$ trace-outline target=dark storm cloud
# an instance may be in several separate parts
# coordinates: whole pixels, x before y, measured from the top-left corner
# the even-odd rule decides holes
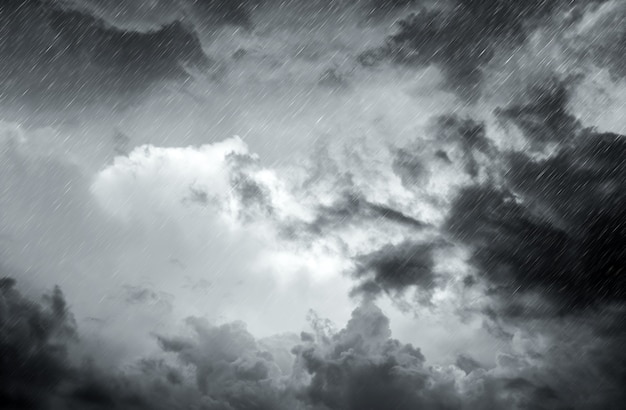
[[[160,337],[159,341],[164,353],[173,353],[177,359],[176,363],[169,363],[163,358],[142,359],[127,372],[108,369],[89,360],[81,364],[69,354],[73,344],[78,343],[75,322],[58,287],[40,303],[33,302],[22,296],[15,288],[15,280],[3,277],[0,281],[0,405],[3,409],[160,409],[183,408],[232,409],[282,409],[280,391],[271,381],[280,371],[274,362],[271,353],[261,348],[240,322],[216,327],[198,319],[190,319],[189,323],[195,334],[188,339]]]
[[[553,77],[521,90],[517,101],[494,112],[506,128],[513,124],[531,144],[527,151],[496,151],[485,137],[484,128],[466,141],[474,141],[465,148],[478,147],[492,159],[496,158],[503,168],[486,181],[463,189],[458,195],[448,216],[447,229],[455,238],[473,249],[472,261],[494,295],[503,296],[504,315],[520,317],[542,316],[578,312],[589,307],[598,308],[623,301],[626,296],[623,267],[626,263],[626,253],[622,244],[626,235],[626,186],[626,140],[624,136],[587,129],[568,110],[572,88],[578,79]],[[534,156],[533,151],[544,149],[547,143],[553,144],[554,153],[542,158]],[[459,121],[443,120],[441,129],[458,127],[446,127],[445,123],[454,124]]]
[[[411,286],[415,286],[421,290],[429,291],[435,288],[439,278],[433,271],[434,263],[433,251],[436,249],[436,245],[431,243],[416,243],[409,241],[394,245],[389,244],[374,252],[357,258],[357,268],[355,272],[355,277],[364,279],[363,283],[357,288],[356,292],[361,293],[375,295],[381,292],[400,293]]]
[[[89,101],[105,100],[120,95],[132,96],[145,90],[159,81],[172,80],[183,80],[189,77],[184,66],[207,66],[209,62],[195,33],[188,27],[179,22],[173,22],[152,31],[142,32],[117,28],[82,11],[70,9],[57,3],[41,1],[27,1],[0,9],[0,53],[4,75],[0,87],[3,102],[24,101],[37,107],[58,104],[82,103]]]
[[[414,228],[424,228],[428,226],[427,224],[421,221],[407,215],[390,207],[383,205],[368,203],[367,208],[372,212],[374,216],[394,222],[399,224]]]
[[[471,152],[473,150],[480,152],[487,153],[493,149],[492,144],[486,136],[486,131],[484,123],[478,122],[470,118],[464,118],[454,115],[443,115],[435,119],[435,126],[437,130],[439,138],[446,140],[459,141],[465,151]]]
[[[445,241],[423,242],[407,240],[398,244],[388,244],[366,255],[360,255],[355,258],[356,269],[353,276],[360,281],[353,294],[375,296],[384,293],[394,296],[402,295],[409,288],[417,289],[425,297],[419,300],[424,303],[428,303],[428,295],[437,287],[443,285],[443,279],[434,272],[434,252],[445,246]],[[498,152],[487,137],[484,123],[453,115],[442,115],[431,120],[431,128],[435,138],[434,145],[449,147],[460,153],[461,164],[470,176],[477,177],[480,170],[479,159],[481,155],[491,161]],[[355,222],[362,223],[373,218],[394,222],[411,229],[422,230],[429,225],[385,206],[374,204],[366,200],[359,195],[347,192],[335,204],[319,208],[317,220],[310,225],[317,232],[323,232],[326,227],[341,226]],[[421,150],[408,146],[394,150],[392,169],[400,178],[404,186],[412,188],[429,177]],[[447,162],[451,160],[445,155]]]
[[[117,409],[307,410],[622,408],[626,375],[624,320],[626,247],[626,137],[582,128],[568,110],[570,86],[558,80],[530,87],[519,99],[496,112],[504,124],[516,126],[531,142],[556,145],[555,151],[541,156],[522,152],[497,151],[483,123],[453,115],[437,117],[432,124],[437,137],[430,155],[450,163],[460,161],[475,183],[459,192],[445,225],[446,237],[468,247],[477,280],[467,275],[465,285],[486,284],[488,301],[494,304],[485,320],[500,320],[510,346],[526,336],[504,326],[532,320],[535,326],[556,325],[542,334],[549,345],[544,352],[498,356],[495,370],[463,353],[449,367],[430,367],[419,348],[392,339],[389,320],[370,300],[383,293],[393,297],[411,288],[430,295],[444,280],[435,270],[440,243],[409,239],[354,258],[356,291],[366,302],[355,310],[345,328],[335,333],[313,326],[318,335],[303,333],[299,347],[273,350],[270,342],[255,339],[241,322],[214,325],[200,318],[188,318],[185,335],[155,335],[158,352],[124,369],[107,369],[107,356],[85,361],[72,355],[81,342],[64,297],[58,287],[38,304],[19,294],[12,279],[0,279],[0,408]],[[187,26],[174,22],[149,32],[121,29],[82,11],[65,9],[51,3],[18,1],[0,4],[0,29],[2,66],[9,75],[0,84],[6,102],[19,94],[28,100],[88,99],[98,91],[135,94],[162,80],[187,80],[185,65],[208,64],[198,39]],[[551,13],[564,2],[457,0],[459,7],[419,12],[401,23],[401,28],[375,56],[409,64],[441,66],[452,86],[471,92],[482,80],[482,69],[502,42],[514,45],[523,41],[529,24]],[[5,164],[11,196],[0,199],[5,206],[20,207],[72,226],[77,216],[60,198],[67,199],[74,168],[50,167],[37,158],[23,162],[9,139]],[[433,227],[399,210],[348,190],[333,203],[315,208],[313,222],[291,226],[313,236],[354,225],[397,224],[412,233]],[[230,156],[232,193],[246,210],[259,210],[271,219],[273,210],[268,187],[254,179],[255,160],[246,154]],[[181,1],[209,25],[213,20],[250,27],[254,1]],[[395,149],[392,168],[407,187],[428,178],[428,163],[410,148]],[[120,298],[136,308],[167,302],[163,293],[129,285]],[[214,200],[208,193],[191,185],[186,201],[204,205]],[[54,192],[21,182],[25,171],[39,181],[57,181]],[[592,330],[589,336],[574,340],[564,337],[566,324],[577,330],[587,324]],[[369,2],[380,10],[398,10],[413,1]],[[483,161],[504,172],[479,183]],[[126,152],[128,137],[115,136],[115,150]],[[34,225],[30,217],[16,223],[20,231]],[[133,344],[128,335],[119,334],[119,344]],[[341,78],[328,77],[329,85],[339,86]]]
[[[161,25],[184,19],[209,29],[217,29],[226,25],[235,25],[245,27],[250,27],[252,22],[252,13],[256,7],[263,3],[263,0],[138,0],[131,1],[119,0],[72,0],[67,2],[77,7],[88,10],[117,25],[124,25],[137,24],[148,27]]]
[[[420,350],[409,344],[403,344],[391,338],[388,318],[375,306],[366,304],[354,311],[346,327],[325,343],[303,345],[296,350],[305,368],[312,376],[311,383],[305,391],[307,400],[312,404],[322,409],[344,410],[369,409],[407,409],[461,408],[452,386],[438,386],[433,380],[429,370],[424,365],[425,359]]]
[[[525,197],[539,209],[552,217],[556,225],[562,225],[572,240],[576,254],[575,267],[569,270],[573,289],[569,293],[577,305],[587,305],[596,302],[623,302],[626,297],[626,280],[624,268],[626,264],[626,248],[622,245],[626,240],[626,136],[611,134],[584,133],[575,146],[565,148],[557,155],[542,161],[534,161],[521,155],[513,156],[508,177],[513,189]]]
[[[142,75],[155,78],[184,75],[181,63],[195,64],[200,65],[207,62],[198,39],[188,28],[177,22],[164,26],[158,30],[144,33],[132,31],[127,31],[108,26],[101,20],[77,11],[53,9],[48,14],[49,25],[62,40],[66,48],[73,56],[87,56],[90,62],[106,69],[122,71],[131,76]]]
[[[561,147],[558,153],[545,159],[534,160],[528,156],[521,153],[515,153],[510,156],[510,168],[506,175],[513,189],[536,203],[539,208],[553,213],[569,226],[578,224],[580,229],[585,226],[582,222],[594,215],[619,213],[623,208],[625,197],[624,185],[626,181],[626,136],[610,133],[601,133],[585,130],[577,138],[575,143]]]
[[[613,134],[599,134],[583,130],[575,144],[563,146],[555,156],[539,160],[522,153],[509,154],[509,168],[505,176],[506,187],[500,188],[487,185],[470,187],[462,191],[456,200],[449,217],[448,228],[456,238],[475,247],[473,259],[480,271],[497,292],[502,292],[513,299],[530,294],[540,294],[546,306],[536,305],[532,308],[539,312],[570,312],[577,309],[626,301],[625,271],[626,253],[623,244],[626,238],[626,137]],[[525,314],[524,306],[512,304],[509,314]]]
[[[568,103],[570,99],[568,85],[572,83],[572,79],[568,80],[560,80],[553,78],[548,81],[533,85],[523,94],[524,101],[501,109],[497,109],[496,113],[502,120],[510,122],[520,128],[529,139],[534,142],[563,142],[567,139],[573,137],[575,133],[581,126],[575,117],[568,112]]]
[[[445,115],[436,118],[433,125],[436,134],[440,140],[454,142],[459,145],[463,154],[462,159],[465,171],[473,178],[477,177],[480,169],[478,155],[481,154],[492,160],[496,154],[496,150],[491,142],[486,136],[485,124],[469,118],[462,118],[456,115]],[[441,159],[448,158],[447,155]]]
[[[348,192],[344,192],[336,202],[331,205],[318,207],[316,219],[307,226],[308,230],[314,233],[320,233],[329,228],[347,225],[354,222],[361,222],[369,220],[385,220],[413,228],[425,228],[427,224],[390,207],[380,204],[376,204],[369,201],[362,197],[361,193]]]
[[[363,6],[372,16],[383,15],[411,5],[419,4],[421,0],[365,0]]]
[[[264,0],[186,0],[187,3],[191,5],[191,10],[199,15],[201,18],[206,19],[205,23],[216,25],[223,24],[231,24],[249,28],[252,24],[252,12],[259,6],[264,3]]]
[[[164,350],[176,354],[180,362],[193,368],[198,389],[202,394],[219,400],[224,408],[243,409],[283,409],[284,394],[274,382],[281,372],[271,353],[262,349],[252,335],[248,333],[243,323],[237,322],[216,327],[203,320],[193,318],[187,321],[196,334],[193,339],[169,338],[161,338],[160,343]]]
[[[75,328],[72,316],[68,313],[66,303],[59,288],[55,288],[51,295],[45,297],[42,304],[35,303],[23,297],[15,288],[15,280],[3,277],[0,281],[0,407],[7,409],[33,409],[44,408],[50,404],[54,390],[72,373],[67,363],[68,355],[66,343],[76,337]]]
[[[571,7],[572,2],[536,0],[529,1],[499,0],[488,2],[480,0],[454,0],[429,8],[424,8],[397,22],[398,30],[388,37],[382,47],[368,51],[360,56],[359,60],[366,66],[376,64],[382,60],[389,60],[402,64],[424,66],[433,64],[441,68],[446,78],[446,87],[470,98],[478,95],[484,67],[493,58],[499,47],[512,48],[524,42],[529,32],[545,18],[562,6]],[[582,1],[575,3],[583,5],[590,2]]]
[[[183,15],[181,6],[182,0],[136,0],[132,1],[118,0],[65,0],[65,4],[70,4],[74,7],[84,10],[89,10],[89,12],[110,22],[117,25],[125,25],[140,24],[144,26],[157,26],[170,23],[175,20],[179,20]]]
[[[328,205],[318,205],[315,209],[315,215],[313,220],[309,222],[299,221],[288,221],[281,226],[282,233],[290,238],[311,235],[319,236],[340,229],[359,224],[376,224],[382,222],[419,230],[429,227],[429,225],[388,205],[372,202],[366,199],[362,193],[352,189],[348,189],[339,192],[335,201]],[[348,178],[348,185],[352,184]]]
[[[497,371],[487,370],[474,360],[463,356],[452,373],[425,365],[425,358],[419,349],[391,338],[388,318],[375,306],[367,303],[357,308],[345,328],[331,335],[320,332],[316,338],[306,333],[302,345],[294,349],[298,361],[311,376],[310,383],[297,395],[313,408],[327,410],[390,409],[532,409],[555,408],[617,408],[614,403],[619,403],[620,394],[615,391],[618,378],[607,378],[602,381],[611,387],[582,396],[588,391],[586,387],[580,395],[570,391],[594,381],[583,370],[590,362],[583,361],[561,371],[562,363],[551,363],[541,369],[527,365],[525,357],[500,356]],[[516,370],[513,374],[508,372],[511,368]],[[585,369],[596,369],[594,365]],[[590,361],[596,356],[590,355]]]
[[[449,229],[459,240],[471,244],[476,244],[473,260],[492,286],[496,287],[498,291],[505,291],[508,296],[531,291],[536,291],[548,294],[551,298],[568,297],[577,287],[571,280],[568,270],[575,254],[567,234],[549,223],[536,219],[522,206],[517,204],[513,195],[489,187],[473,187],[463,191],[456,200],[449,218]]]
[[[81,365],[71,364],[67,352],[67,344],[76,337],[75,328],[62,295],[58,289],[40,305],[23,298],[14,288],[14,281],[4,278],[0,283],[0,348],[2,352],[0,371],[0,404],[6,409],[108,409],[113,408],[136,409],[199,408],[214,409],[311,409],[310,404],[325,403],[329,409],[355,409],[368,402],[371,409],[384,409],[392,402],[410,409],[417,404],[436,406],[439,402],[449,400],[428,386],[429,374],[423,366],[424,358],[419,350],[390,339],[389,321],[376,307],[367,305],[356,310],[346,328],[328,340],[335,348],[315,344],[310,336],[305,341],[306,345],[295,349],[304,370],[312,375],[311,384],[290,386],[278,384],[280,372],[271,352],[262,348],[240,322],[215,327],[200,319],[189,319],[188,323],[194,333],[185,337],[159,337],[159,343],[165,354],[174,355],[176,364],[159,358],[141,360],[129,371],[124,373],[106,369],[89,361]]]
[[[76,334],[76,328],[61,291],[57,288],[40,303],[31,302],[18,292],[12,279],[5,278],[0,281],[0,403],[6,409],[146,409],[197,408],[220,410],[288,410],[427,409],[496,409],[527,408],[609,408],[624,397],[617,386],[624,376],[622,367],[616,366],[614,354],[623,338],[614,337],[612,342],[583,346],[575,361],[565,360],[572,352],[565,346],[557,346],[542,368],[527,366],[523,357],[503,356],[499,359],[500,372],[486,370],[471,358],[461,357],[455,370],[429,367],[420,349],[391,338],[389,319],[372,303],[364,303],[355,310],[344,329],[333,331],[324,323],[312,323],[315,334],[303,333],[300,344],[296,345],[287,359],[293,366],[291,373],[285,373],[274,358],[285,355],[281,342],[256,340],[241,322],[215,326],[202,319],[191,318],[186,321],[192,332],[182,336],[158,336],[157,341],[162,350],[157,356],[142,359],[123,371],[105,367],[106,359],[81,361],[70,355],[72,345],[80,342]],[[599,371],[603,376],[596,381],[594,375]],[[511,367],[516,371],[512,374],[505,370]],[[580,387],[581,394],[571,393]],[[298,342],[288,339],[292,347]]]

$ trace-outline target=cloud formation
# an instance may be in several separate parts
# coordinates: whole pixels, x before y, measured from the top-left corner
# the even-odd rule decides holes
[[[360,62],[366,66],[378,64],[382,60],[390,60],[396,63],[417,66],[437,65],[445,75],[444,87],[466,98],[475,98],[482,93],[481,83],[488,65],[497,54],[514,57],[517,48],[523,45],[534,30],[545,25],[552,18],[557,22],[551,26],[554,30],[554,35],[559,36],[567,28],[567,24],[561,25],[556,16],[563,12],[580,15],[587,7],[591,8],[604,1],[588,1],[570,2],[560,1],[548,2],[540,0],[521,3],[509,0],[499,0],[492,4],[473,0],[454,0],[452,1],[422,5],[418,10],[398,21],[396,31],[387,38],[384,45],[366,52],[359,57]]]
[[[461,241],[475,246],[474,260],[495,288],[504,291],[508,297],[536,292],[546,297],[547,306],[540,308],[534,303],[532,307],[560,312],[606,303],[623,302],[624,290],[622,267],[625,254],[620,244],[624,236],[624,164],[620,158],[624,156],[624,135],[585,133],[578,140],[578,145],[564,147],[554,156],[539,161],[521,153],[510,154],[510,167],[505,175],[507,185],[501,188],[487,185],[470,187],[462,192],[456,200],[448,221],[448,229]]]
[[[0,6],[0,64],[6,74],[0,82],[1,118],[29,118],[24,125],[0,122],[0,251],[2,255],[0,292],[0,408],[77,409],[288,409],[292,410],[441,409],[619,408],[624,399],[624,301],[626,141],[623,119],[623,5],[617,1],[385,1],[106,1],[40,1],[9,2]],[[43,122],[29,121],[42,110],[52,112]]]
[[[4,408],[16,409],[27,408],[45,408],[50,405],[52,392],[62,383],[63,379],[71,376],[71,370],[67,363],[68,359],[67,343],[76,337],[73,319],[67,308],[63,295],[58,287],[49,295],[44,298],[43,306],[24,297],[14,288],[15,280],[3,277],[0,281],[0,349],[2,356],[0,370],[0,404]]]
[[[131,97],[162,81],[189,79],[187,68],[208,67],[210,63],[193,28],[178,21],[169,22],[160,27],[142,31],[115,27],[99,17],[94,17],[71,3],[66,4],[44,1],[24,1],[2,6],[0,13],[2,32],[0,36],[0,49],[5,75],[1,85],[4,105],[10,104],[17,100],[37,108],[51,108],[65,105],[90,103],[107,99],[116,105],[119,96]]]
[[[373,409],[385,409],[391,405],[407,408],[493,409],[541,407],[566,407],[575,404],[578,408],[611,407],[611,401],[618,398],[619,371],[612,377],[603,376],[604,388],[582,399],[571,395],[572,381],[583,386],[586,382],[596,383],[584,372],[595,372],[605,364],[586,365],[586,360],[605,360],[603,351],[592,349],[565,369],[556,361],[574,353],[572,349],[581,346],[563,346],[552,348],[550,359],[539,366],[542,353],[522,350],[500,357],[495,368],[487,371],[471,358],[461,357],[455,366],[437,367],[427,365],[420,349],[392,338],[388,319],[377,306],[367,302],[354,310],[345,328],[335,332],[319,319],[312,318],[313,333],[302,333],[301,342],[285,334],[279,344],[278,339],[256,340],[240,322],[215,326],[199,318],[190,318],[186,321],[191,331],[188,336],[157,336],[156,341],[162,350],[157,356],[144,358],[125,370],[108,369],[88,360],[81,363],[70,359],[67,352],[78,340],[74,322],[61,292],[58,288],[40,304],[30,301],[17,291],[13,279],[6,278],[1,281],[1,344],[4,360],[12,360],[13,366],[2,365],[2,406],[13,409],[113,408],[162,409],[174,407],[220,409],[358,409],[366,405]],[[288,368],[277,361],[286,353]],[[286,343],[293,346],[290,354],[282,345]],[[570,381],[560,382],[564,376]]]

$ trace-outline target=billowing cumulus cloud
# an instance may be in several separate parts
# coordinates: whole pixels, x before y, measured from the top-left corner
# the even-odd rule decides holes
[[[424,357],[419,350],[410,345],[404,345],[390,338],[389,321],[378,308],[372,305],[366,305],[354,311],[345,329],[331,336],[330,340],[319,345],[303,346],[298,349],[307,372],[312,374],[311,384],[306,390],[308,399],[312,404],[331,409],[383,408],[392,407],[408,409],[418,407],[424,408],[447,407],[454,405],[455,397],[445,392],[446,386],[434,386],[430,371],[424,367]]]
[[[15,288],[15,280],[4,277],[1,282],[0,349],[3,353],[1,377],[0,402],[7,409],[118,408],[155,409],[188,406],[209,408],[276,408],[273,403],[279,403],[279,391],[272,381],[281,372],[273,360],[271,352],[260,347],[241,322],[215,327],[196,319],[189,319],[189,324],[195,335],[188,340],[159,337],[158,341],[164,353],[172,351],[179,360],[163,357],[142,359],[126,372],[96,366],[89,360],[79,363],[69,358],[69,352],[79,340],[74,320],[58,287],[39,304],[24,297]],[[259,407],[264,399],[267,404]]]
[[[575,362],[565,365],[559,362],[575,352],[567,345],[542,351],[540,346],[520,344],[516,351],[501,355],[495,368],[486,370],[470,357],[460,357],[456,365],[437,367],[427,365],[420,349],[392,338],[388,319],[377,306],[367,302],[354,310],[345,328],[337,331],[313,316],[311,323],[314,333],[302,333],[299,341],[293,336],[256,340],[240,321],[215,326],[200,318],[189,318],[186,322],[191,331],[188,336],[157,336],[154,341],[160,346],[160,353],[140,360],[125,370],[116,370],[97,365],[88,359],[78,363],[67,354],[79,340],[74,322],[61,292],[58,288],[40,304],[21,296],[12,279],[6,278],[2,280],[2,338],[0,347],[6,355],[2,361],[13,360],[14,366],[3,365],[2,404],[8,408],[121,408],[158,409],[171,407],[221,409],[357,409],[365,406],[382,410],[392,405],[401,408],[491,409],[496,408],[565,407],[575,404],[578,408],[610,407],[610,399],[619,399],[620,371],[602,376],[603,387],[591,393],[592,386],[582,388],[590,395],[578,397],[570,392],[574,385],[596,384],[589,374],[601,371],[603,366],[616,367],[605,362],[606,352],[593,348],[585,351]],[[542,361],[543,355],[550,352],[550,360]],[[290,351],[283,348],[285,344],[294,346]],[[286,355],[287,363],[280,359]]]

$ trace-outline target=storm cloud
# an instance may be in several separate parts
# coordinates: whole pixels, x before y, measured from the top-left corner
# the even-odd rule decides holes
[[[434,260],[433,255],[436,245],[431,243],[422,244],[407,242],[396,245],[388,245],[370,254],[359,256],[356,276],[367,278],[368,274],[373,273],[373,277],[365,281],[360,287],[361,291],[375,294],[383,290],[391,292],[397,292],[414,285],[426,291],[436,288],[437,276],[433,271]]]
[[[152,0],[138,1],[11,1],[0,5],[0,336],[0,408],[17,409],[381,410],[386,409],[619,409],[626,398],[625,312],[626,220],[626,85],[623,68],[624,6],[618,0],[542,1],[407,0],[395,1]]]
[[[389,60],[397,63],[418,66],[437,65],[445,75],[445,87],[467,98],[474,98],[481,93],[481,82],[484,76],[484,70],[497,53],[512,54],[516,48],[525,42],[534,29],[542,25],[555,13],[565,10],[572,10],[576,13],[587,6],[602,3],[602,1],[585,1],[575,2],[557,1],[549,2],[541,0],[522,2],[507,0],[488,2],[469,0],[456,0],[434,5],[427,4],[397,22],[397,30],[389,36],[381,47],[366,52],[358,58],[365,65],[376,65],[382,60]]]
[[[39,304],[25,298],[17,291],[13,279],[4,278],[2,282],[2,341],[3,361],[12,360],[14,365],[3,365],[2,406],[16,409],[111,408],[161,409],[170,407],[221,409],[358,409],[368,405],[371,409],[400,408],[448,408],[452,409],[523,408],[530,406],[566,406],[571,403],[560,384],[550,382],[549,375],[556,370],[550,367],[533,370],[523,357],[503,356],[497,368],[487,371],[470,358],[462,358],[457,366],[444,368],[428,366],[420,349],[392,338],[388,319],[378,307],[368,302],[355,309],[345,328],[334,332],[313,319],[314,333],[302,333],[301,342],[285,335],[284,342],[293,343],[289,361],[291,368],[284,373],[276,359],[284,349],[274,340],[256,340],[241,322],[215,326],[200,318],[188,318],[187,325],[193,330],[189,336],[158,336],[155,341],[162,349],[158,356],[142,359],[124,371],[102,367],[89,360],[78,363],[68,357],[68,350],[80,341],[76,328],[61,291],[57,288]],[[607,405],[595,397],[585,399],[591,405]]]
[[[36,107],[48,108],[70,104],[109,100],[115,104],[119,95],[133,96],[162,81],[173,80],[184,80],[189,77],[186,67],[207,67],[210,63],[192,27],[178,21],[170,22],[161,27],[144,31],[117,28],[99,17],[95,17],[80,9],[74,9],[60,3],[44,1],[27,1],[4,4],[0,10],[2,25],[0,49],[4,74],[2,84],[2,101],[6,105],[18,100]]]
[[[624,136],[591,133],[580,137],[579,146],[565,147],[553,157],[543,160],[535,160],[521,153],[510,154],[510,167],[506,174],[507,187],[477,186],[464,190],[455,201],[448,223],[448,229],[463,242],[477,246],[473,257],[481,270],[496,288],[505,291],[508,296],[536,292],[546,297],[547,310],[554,309],[558,312],[623,301],[624,295],[623,269],[625,256],[622,242],[625,234],[624,195]]]
[[[546,82],[532,85],[524,95],[525,102],[495,110],[497,114],[505,121],[510,122],[521,129],[526,137],[535,142],[545,143],[553,141],[564,142],[569,138],[573,138],[581,126],[575,117],[569,113],[567,105],[569,101],[567,81],[560,81],[553,78]]]
[[[49,295],[44,296],[43,306],[24,297],[15,289],[15,280],[3,277],[0,281],[1,298],[0,303],[0,349],[2,356],[0,370],[0,403],[3,407],[12,409],[29,408],[46,408],[53,398],[51,392],[59,386],[63,379],[71,377],[71,369],[68,365],[67,343],[76,337],[74,321],[67,308],[63,295],[58,287]]]

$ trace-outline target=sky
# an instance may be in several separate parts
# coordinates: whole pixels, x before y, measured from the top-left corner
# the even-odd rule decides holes
[[[4,409],[404,410],[427,409],[621,409],[626,395],[626,116],[626,2],[618,0],[30,0],[0,2],[0,407]]]

